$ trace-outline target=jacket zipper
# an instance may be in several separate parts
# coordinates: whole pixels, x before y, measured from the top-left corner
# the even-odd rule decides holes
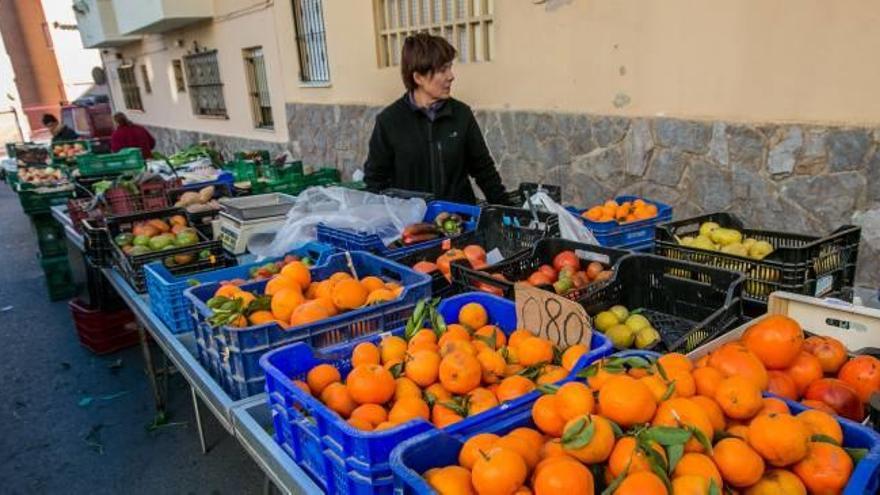
[[[438,158],[437,166],[438,170],[438,175],[440,182],[440,191],[445,194],[445,180],[444,167],[442,147],[442,141],[438,140],[437,142]]]
[[[428,124],[428,134],[429,156],[430,176],[432,192],[436,194],[438,187],[437,181],[438,177],[435,157],[434,155],[433,127],[433,123],[429,119]]]

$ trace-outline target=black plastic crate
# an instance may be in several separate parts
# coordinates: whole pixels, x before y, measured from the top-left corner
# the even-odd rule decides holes
[[[765,306],[770,293],[778,290],[821,297],[853,285],[861,233],[861,227],[848,225],[839,228],[827,236],[817,236],[761,230],[746,229],[737,216],[727,213],[714,213],[682,220],[660,224],[655,231],[655,244],[654,253],[669,258],[689,261],[743,273],[746,277],[743,292],[744,299]],[[700,225],[705,222],[717,222],[721,227],[739,230],[743,236],[766,241],[773,245],[775,250],[761,261],[729,254],[689,247],[678,244],[677,239],[698,234]]]
[[[476,244],[477,237],[475,232],[468,232],[454,238],[451,238],[443,244],[416,251],[394,261],[408,267],[412,267],[418,263],[424,261],[435,263],[438,258],[450,249],[455,248],[461,249],[468,245]],[[458,286],[454,284],[454,278],[451,282],[438,270],[428,274],[432,277],[431,288],[431,293],[433,297],[438,297],[445,298],[456,294],[460,291]],[[453,261],[453,266],[457,263]]]
[[[175,275],[183,275],[191,273],[195,273],[228,266],[230,259],[219,240],[210,240],[195,229],[201,241],[191,246],[175,248],[134,256],[126,255],[121,248],[111,241],[113,264],[138,294],[146,292],[146,285],[143,267],[147,264],[154,261],[163,261],[167,258],[179,255],[194,255],[195,259],[186,265],[167,267],[170,272]],[[166,221],[173,215],[184,215],[191,227],[192,223],[184,209],[173,208],[124,216],[114,217],[107,219],[107,229],[111,240],[122,232],[131,232],[137,222],[153,219],[162,219]]]
[[[618,303],[625,306],[631,311],[638,310],[651,321],[652,325],[661,334],[661,341],[653,350],[686,353],[736,327],[742,320],[742,290],[745,277],[740,273],[713,267],[647,254],[632,254],[621,259],[610,282],[578,300],[592,317]]]
[[[195,212],[186,211],[188,215],[193,227],[208,239],[213,239],[213,221],[217,219],[222,209],[218,209]],[[235,189],[233,184],[227,183],[210,184],[214,187],[214,194],[212,199],[218,199],[226,197],[235,197]],[[198,187],[184,187],[173,189],[167,192],[168,204],[173,206],[179,200],[181,195],[186,192],[197,192],[204,187],[196,186]]]
[[[82,228],[84,244],[84,253],[87,259],[92,262],[95,266],[103,268],[111,266],[112,252],[112,243],[109,232],[103,222],[95,220],[82,220],[81,224]]]
[[[508,192],[508,203],[519,208],[526,202],[526,198],[530,197],[538,191],[539,189],[548,194],[553,201],[561,204],[561,187],[557,185],[527,182],[522,182],[516,190]]]
[[[418,191],[414,191],[396,188],[388,188],[381,191],[380,194],[383,195],[403,199],[407,199],[418,198],[422,199],[427,203],[436,199],[435,195],[431,193]]]
[[[103,273],[101,268],[97,266],[89,260],[84,260],[85,266],[86,289],[80,298],[81,300],[94,309],[102,311],[115,311],[123,309],[127,307],[125,302]]]
[[[509,260],[481,270],[475,270],[464,265],[457,265],[452,268],[453,281],[465,290],[485,290],[498,293],[509,299],[514,300],[514,283],[526,279],[543,264],[552,265],[554,257],[562,251],[573,250],[581,260],[582,271],[591,261],[600,261],[606,269],[614,269],[621,260],[632,253],[625,250],[581,243],[559,238],[539,240],[532,250],[521,254]],[[578,300],[586,296],[588,292],[596,289],[602,283],[593,283],[586,287],[572,290],[563,296],[572,300]],[[491,275],[502,274],[505,279],[496,278]],[[552,287],[541,287],[551,291]]]

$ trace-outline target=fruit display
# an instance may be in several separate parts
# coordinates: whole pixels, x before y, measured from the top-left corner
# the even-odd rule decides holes
[[[443,237],[453,237],[462,234],[465,219],[459,213],[440,212],[431,223],[423,222],[409,225],[404,228],[400,242],[404,245],[410,245],[436,239]]]
[[[214,186],[208,186],[196,191],[189,191],[183,192],[173,206],[177,208],[185,208],[190,213],[202,213],[221,209],[219,202],[214,198],[216,190]]]
[[[856,421],[862,421],[866,415],[866,406],[872,393],[880,392],[880,360],[870,355],[850,356],[845,346],[834,337],[806,336],[798,321],[783,315],[769,315],[747,328],[740,339],[722,345],[707,356],[708,364],[717,367],[724,373],[745,376],[757,383],[763,391]]]
[[[22,167],[18,169],[18,178],[20,182],[27,183],[37,187],[45,187],[65,185],[69,182],[67,177],[61,169],[50,167]]]
[[[573,291],[587,287],[592,284],[606,281],[612,278],[613,272],[604,265],[596,261],[587,262],[578,258],[573,250],[566,250],[557,254],[552,260],[552,264],[543,264],[523,281],[536,287],[543,286],[552,286],[553,291],[560,295],[566,295]]]
[[[463,304],[453,321],[445,321],[433,304],[423,301],[417,306],[402,335],[385,336],[375,342],[361,342],[354,347],[350,357],[351,370],[346,374],[329,363],[318,364],[309,370],[304,380],[294,381],[296,386],[315,397],[355,428],[366,431],[379,431],[393,428],[416,419],[428,421],[438,428],[443,428],[513,400],[544,386],[549,386],[566,378],[577,362],[589,349],[579,344],[562,349],[524,329],[517,329],[508,335],[491,322],[486,308],[478,302]],[[425,319],[431,322],[431,328],[423,328]]]
[[[647,317],[635,311],[631,312],[624,305],[616,305],[593,316],[594,328],[604,334],[613,344],[618,349],[627,349],[631,348],[644,349],[650,348],[660,341],[660,334],[652,325]]]
[[[594,222],[609,222],[614,221],[621,224],[654,218],[658,215],[658,208],[654,203],[647,202],[642,199],[636,199],[631,202],[625,202],[619,203],[613,199],[607,201],[603,204],[590,207],[581,214],[582,218]]]
[[[481,269],[487,265],[486,256],[486,251],[481,246],[474,244],[470,244],[461,249],[453,248],[447,250],[438,257],[435,262],[425,261],[421,261],[411,266],[415,271],[427,274],[432,274],[438,271],[448,280],[451,280],[451,263],[458,261],[467,261],[470,266],[475,269]]]
[[[698,236],[687,236],[677,239],[679,244],[688,247],[744,257],[760,261],[773,252],[774,248],[769,242],[748,237],[744,238],[743,234],[738,230],[720,227],[719,223],[711,222],[705,222],[700,225]]]
[[[238,285],[248,282],[269,279],[276,275],[280,274],[284,267],[293,262],[301,262],[309,267],[313,266],[313,260],[307,257],[300,258],[294,255],[286,255],[283,259],[273,262],[266,263],[262,265],[251,268],[249,274],[249,280],[245,281],[241,280]],[[234,284],[240,281],[232,281]]]
[[[455,464],[431,468],[420,473],[424,481],[438,493],[507,494],[595,494],[636,495],[663,494],[794,494],[842,492],[865,449],[844,449],[842,427],[830,414],[819,410],[791,411],[785,401],[761,396],[761,384],[752,375],[736,373],[731,366],[741,358],[726,355],[722,360],[693,363],[686,355],[671,353],[656,358],[633,355],[612,356],[582,371],[586,382],[574,381],[550,391],[533,403],[530,418],[507,425],[485,425],[488,431],[464,437]]]
[[[262,294],[243,290],[237,281],[222,283],[206,304],[214,313],[208,320],[213,327],[226,326],[242,328],[274,322],[286,329],[316,322],[357,309],[398,299],[404,291],[399,283],[386,281],[376,276],[371,276],[355,279],[350,273],[341,271],[322,281],[312,280],[309,264],[302,260],[286,263],[267,283]]]
[[[74,158],[77,156],[88,153],[90,151],[81,143],[78,142],[74,143],[63,143],[55,145],[52,148],[53,157],[57,159],[69,160]]]
[[[114,237],[114,242],[127,256],[136,256],[196,245],[201,241],[195,229],[189,226],[185,217],[181,215],[172,215],[167,221],[157,218],[135,223],[131,231],[118,234]],[[198,253],[186,253],[169,256],[163,261],[168,268],[190,264],[197,259],[203,259],[211,255],[209,251]]]

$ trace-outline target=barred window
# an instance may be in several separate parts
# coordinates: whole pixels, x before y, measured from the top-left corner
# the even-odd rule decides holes
[[[255,127],[260,128],[273,129],[273,121],[265,62],[262,47],[255,47],[243,50],[243,56],[245,64],[245,69],[252,112]]]
[[[186,73],[186,78],[194,114],[202,116],[218,116],[227,117],[227,112],[223,92],[223,85],[220,76],[216,49],[185,56],[183,60]]]
[[[177,92],[186,92],[186,86],[183,69],[182,60],[176,59],[172,61],[175,84]]]
[[[419,32],[426,32],[446,38],[457,50],[459,62],[484,62],[492,60],[494,40],[494,0],[374,0],[374,12],[377,29],[377,46],[379,67],[399,66],[401,49],[406,36]]]
[[[292,0],[293,6],[295,33],[299,55],[300,75],[301,82],[312,83],[312,82],[325,83],[330,81],[329,65],[327,53],[322,0]]]
[[[138,110],[143,111],[143,106],[139,89],[136,78],[134,65],[118,66],[117,71],[124,102],[126,108],[132,110]]]
[[[145,91],[148,95],[152,93],[152,89],[147,67],[144,64],[140,65],[141,74],[143,81]]]

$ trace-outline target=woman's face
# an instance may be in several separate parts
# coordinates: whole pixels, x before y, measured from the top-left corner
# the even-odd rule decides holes
[[[441,69],[428,74],[414,73],[414,79],[419,89],[435,100],[446,99],[450,97],[452,83],[455,78],[452,68],[451,62],[441,67]]]

